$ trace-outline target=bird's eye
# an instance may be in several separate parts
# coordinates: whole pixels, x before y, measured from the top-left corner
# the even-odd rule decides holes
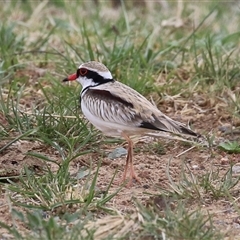
[[[79,73],[81,76],[85,76],[88,72],[88,70],[84,68],[80,68],[82,69],[79,69]]]

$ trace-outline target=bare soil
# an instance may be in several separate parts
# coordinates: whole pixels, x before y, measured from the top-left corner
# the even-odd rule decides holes
[[[156,153],[153,148],[153,151],[145,151],[156,140],[147,139],[147,141],[139,141],[135,146],[134,162],[135,170],[141,180],[141,184],[135,183],[130,188],[124,187],[118,194],[109,204],[123,213],[132,213],[135,208],[132,198],[135,198],[144,205],[147,205],[150,199],[148,193],[158,194],[164,189],[173,191],[169,177],[177,184],[181,181],[183,172],[190,176],[191,174],[196,177],[212,172],[219,172],[219,179],[224,176],[230,168],[231,164],[238,164],[239,160],[239,155],[235,154],[228,154],[215,148],[210,151],[208,148],[200,148],[196,147],[189,151],[179,157],[175,157],[187,150],[190,146],[177,141],[163,140],[159,140],[163,147],[165,153]],[[40,173],[45,163],[31,156],[26,154],[31,151],[38,152],[58,161],[61,159],[54,150],[38,142],[18,141],[7,148],[0,154],[0,162],[1,166],[0,175],[2,177],[18,176],[24,169],[24,165]],[[239,215],[235,209],[233,204],[225,197],[221,197],[216,201],[209,193],[203,194],[204,198],[199,202],[198,196],[189,203],[189,209],[197,209],[200,203],[205,212],[213,215],[213,223],[219,231],[226,233],[226,239],[236,239],[236,236],[240,236],[240,222]],[[73,176],[78,173],[79,169],[85,165],[89,165],[91,161],[95,170],[100,159],[102,160],[102,164],[100,168],[97,185],[99,189],[104,191],[108,185],[117,168],[116,180],[122,176],[124,168],[126,157],[122,157],[114,160],[107,159],[107,154],[115,149],[119,145],[113,144],[111,145],[101,145],[101,152],[106,152],[105,157],[98,153],[93,153],[79,157],[72,162],[70,171]],[[7,194],[0,186],[0,221],[10,225],[13,224],[10,212],[11,211]],[[221,132],[218,131],[219,125],[219,118],[210,114],[211,118],[206,117],[206,121],[202,121],[202,118],[198,118],[194,123],[195,129],[201,130],[208,131],[214,127],[220,138]],[[236,205],[239,206],[239,198],[238,198],[240,186],[238,185],[234,189],[232,194]],[[109,191],[114,192],[120,187],[114,183]],[[239,135],[224,136],[224,138],[232,138],[236,139]],[[6,146],[7,142],[2,140],[0,147]],[[1,229],[0,235],[4,233],[6,238],[6,230]],[[167,169],[168,163],[170,168]],[[121,144],[125,147],[125,143]],[[235,173],[236,176],[240,173]]]

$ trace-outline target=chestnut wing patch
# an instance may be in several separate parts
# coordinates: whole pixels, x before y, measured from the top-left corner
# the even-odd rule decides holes
[[[129,107],[133,108],[133,104],[129,102],[118,96],[114,95],[110,92],[106,90],[91,89],[87,90],[90,91],[93,96],[106,99],[106,100],[119,102],[128,107]]]

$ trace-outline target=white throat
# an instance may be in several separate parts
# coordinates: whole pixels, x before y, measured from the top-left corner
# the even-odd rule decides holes
[[[90,79],[86,77],[81,77],[77,78],[77,80],[82,86],[82,88],[81,95],[83,91],[84,92],[86,88],[91,87],[93,87],[99,84],[95,82],[94,83],[93,79]]]

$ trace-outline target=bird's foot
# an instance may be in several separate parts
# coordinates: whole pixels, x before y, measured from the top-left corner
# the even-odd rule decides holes
[[[125,183],[127,188],[132,187],[132,186],[134,182],[134,180],[140,184],[141,186],[141,181],[137,175],[136,176],[135,172],[131,173],[130,172],[130,176],[128,179],[125,174],[120,180],[116,182],[119,185],[125,185]]]

